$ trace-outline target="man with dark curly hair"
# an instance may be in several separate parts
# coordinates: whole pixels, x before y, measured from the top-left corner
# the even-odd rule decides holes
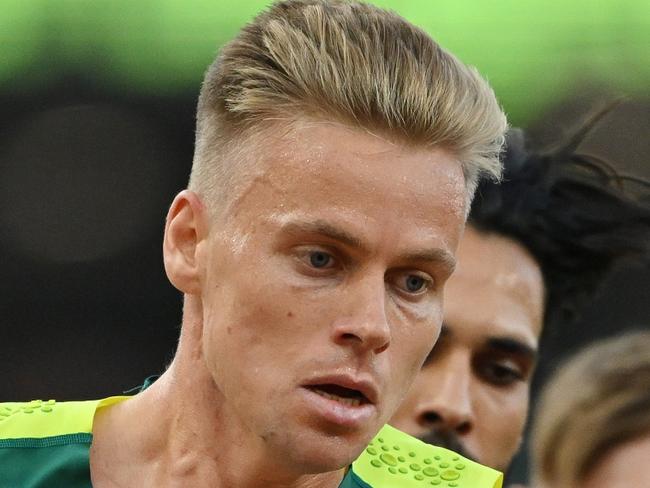
[[[459,249],[457,270],[447,285],[445,299],[445,316],[440,339],[430,353],[417,379],[391,423],[399,428],[432,444],[444,445],[488,465],[506,471],[520,444],[528,411],[530,385],[542,334],[551,330],[550,324],[570,325],[597,290],[611,270],[622,262],[646,262],[650,256],[650,213],[648,183],[640,180],[641,191],[632,196],[625,191],[624,178],[606,163],[579,153],[577,147],[587,133],[606,111],[595,116],[563,144],[547,152],[531,152],[526,149],[523,132],[515,129],[508,134],[503,184],[484,183],[479,187]]]

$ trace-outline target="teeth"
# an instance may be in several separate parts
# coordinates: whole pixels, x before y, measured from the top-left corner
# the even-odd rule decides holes
[[[361,400],[357,398],[347,398],[332,394],[321,390],[315,389],[316,392],[323,397],[337,401],[345,405],[352,406],[361,406]]]

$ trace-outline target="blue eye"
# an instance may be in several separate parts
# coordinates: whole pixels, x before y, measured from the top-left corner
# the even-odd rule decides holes
[[[415,293],[419,292],[423,290],[427,284],[427,281],[423,278],[419,276],[415,275],[407,275],[405,284],[406,286],[406,290],[411,293]]]
[[[319,251],[315,251],[310,253],[309,260],[310,258],[310,264],[315,268],[322,268],[326,267],[331,263],[332,259],[331,255],[325,252]]]

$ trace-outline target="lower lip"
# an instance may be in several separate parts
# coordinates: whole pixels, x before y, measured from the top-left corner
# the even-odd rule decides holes
[[[364,423],[368,422],[376,410],[375,405],[368,403],[361,404],[356,406],[344,404],[333,399],[327,398],[308,388],[303,387],[302,389],[305,394],[306,400],[313,410],[328,422],[343,427],[352,429],[361,427]]]

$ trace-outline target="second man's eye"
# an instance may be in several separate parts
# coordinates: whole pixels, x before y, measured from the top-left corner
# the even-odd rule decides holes
[[[521,381],[525,381],[525,377],[521,370],[513,361],[506,359],[500,359],[490,360],[486,358],[476,365],[479,375],[487,382],[498,387],[507,387]]]
[[[320,251],[312,251],[309,257],[311,265],[315,268],[325,268],[332,263],[332,256],[326,252]]]

